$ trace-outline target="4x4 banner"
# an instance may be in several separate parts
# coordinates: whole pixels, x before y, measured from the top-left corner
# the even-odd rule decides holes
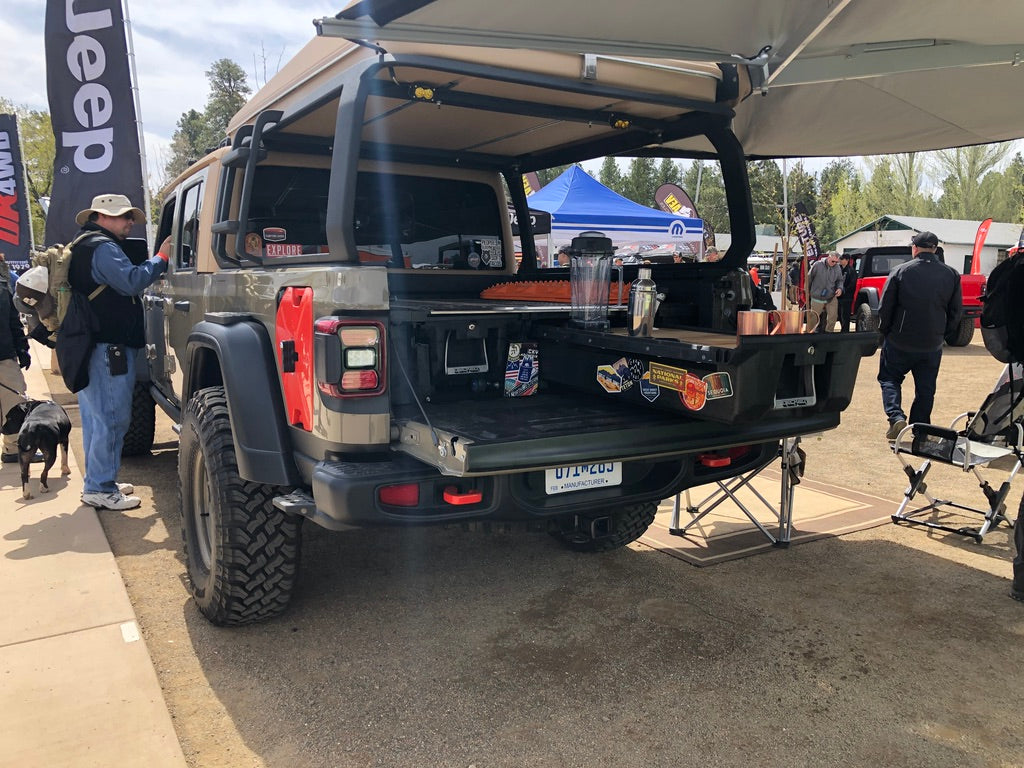
[[[78,212],[89,207],[94,196],[107,193],[126,194],[137,207],[145,208],[140,149],[121,0],[48,0],[45,18],[45,42],[48,98],[56,148],[52,191],[45,232],[45,244],[68,243],[79,229],[74,220]],[[145,222],[137,222],[131,236],[145,237]]]
[[[0,248],[9,266],[19,272],[28,269],[31,245],[31,237],[28,201],[24,184],[25,178],[18,134],[16,116],[12,114],[0,114]]]

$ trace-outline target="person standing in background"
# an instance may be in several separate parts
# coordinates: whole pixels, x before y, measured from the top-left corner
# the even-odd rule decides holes
[[[913,237],[911,243],[912,259],[896,267],[890,274],[884,286],[879,312],[879,330],[883,338],[877,379],[881,388],[883,407],[889,423],[886,438],[893,441],[909,423],[901,405],[902,385],[907,373],[913,373],[915,396],[909,415],[911,423],[930,423],[932,409],[945,336],[959,325],[962,312],[960,275],[954,268],[939,261],[936,255],[938,239],[934,233],[924,231]]]
[[[838,312],[839,298],[842,294],[843,274],[839,264],[839,257],[837,251],[829,251],[824,258],[815,262],[808,271],[807,280],[807,291],[809,299],[809,308],[818,313],[820,320],[817,328],[818,332],[833,332]]]
[[[847,253],[839,256],[839,262],[843,275],[842,292],[838,304],[838,315],[840,326],[840,333],[849,332],[852,312],[852,304],[857,281],[857,274],[853,261]]]

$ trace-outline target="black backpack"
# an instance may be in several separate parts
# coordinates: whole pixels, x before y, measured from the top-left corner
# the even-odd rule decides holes
[[[1010,258],[997,265],[989,277],[982,297],[983,307],[981,318],[981,327],[984,343],[989,352],[998,360],[1005,363],[1024,361],[1024,277],[1024,249]]]

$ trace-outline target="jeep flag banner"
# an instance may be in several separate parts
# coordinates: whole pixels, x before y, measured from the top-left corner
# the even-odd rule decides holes
[[[52,191],[45,232],[45,244],[66,243],[73,239],[79,228],[74,220],[78,212],[89,207],[94,196],[106,193],[126,194],[135,206],[145,208],[139,140],[129,67],[123,12],[120,0],[47,0],[45,20],[45,41],[48,98],[56,148]],[[145,222],[137,222],[132,236],[145,236]]]
[[[12,114],[0,114],[0,249],[9,265],[20,272],[28,266],[31,247],[31,236],[28,200],[24,186],[25,178],[17,128],[16,116]]]

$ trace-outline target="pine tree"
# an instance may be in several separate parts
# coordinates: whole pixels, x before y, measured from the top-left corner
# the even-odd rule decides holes
[[[605,186],[622,195],[623,179],[616,158],[607,155],[603,160],[598,175],[598,180]]]

